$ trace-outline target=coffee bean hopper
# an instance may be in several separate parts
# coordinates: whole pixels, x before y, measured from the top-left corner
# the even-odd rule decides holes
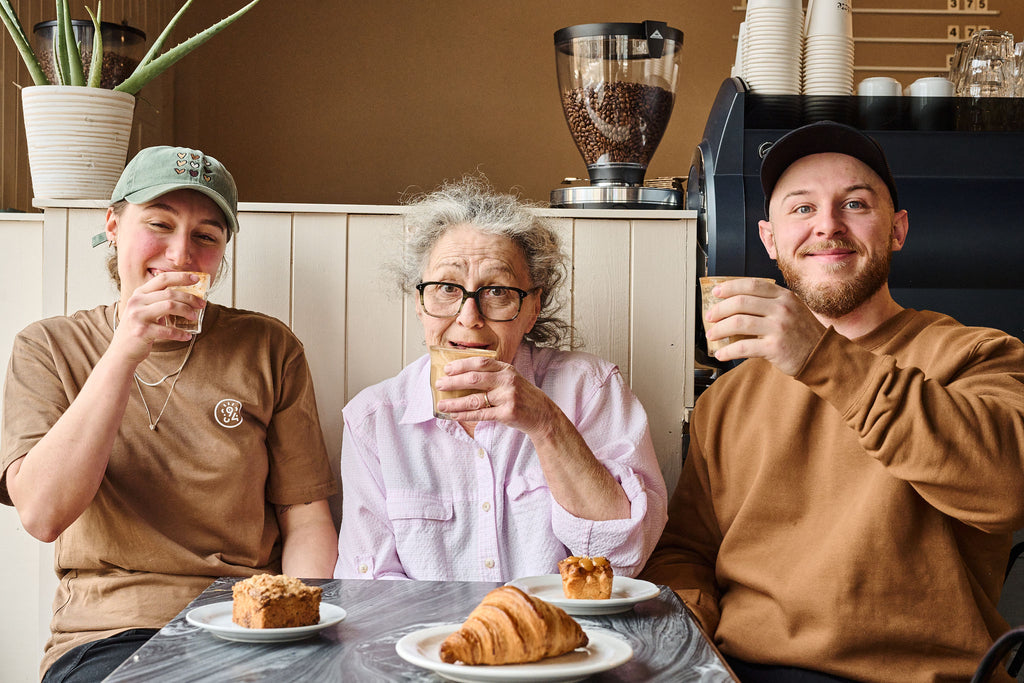
[[[558,30],[554,35],[558,81],[565,117],[574,140],[587,166],[590,184],[563,187],[551,191],[551,206],[563,208],[683,208],[684,195],[676,189],[644,186],[644,177],[651,158],[663,135],[672,111],[684,33],[661,22],[645,21],[641,23],[597,23],[572,26]]]
[[[141,30],[127,25],[101,22],[101,32],[103,51],[101,67],[100,87],[110,89],[118,85],[131,75],[144,55],[146,35]],[[56,66],[57,56],[57,20],[38,22],[34,27],[34,48],[44,74],[54,84],[59,84]],[[89,75],[93,43],[94,25],[91,20],[72,20],[72,30],[80,51],[86,79]]]

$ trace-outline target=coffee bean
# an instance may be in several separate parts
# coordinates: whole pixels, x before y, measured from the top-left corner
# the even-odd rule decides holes
[[[138,60],[119,54],[105,52],[102,58],[100,87],[110,89],[127,79],[138,65]],[[50,53],[42,53],[37,55],[43,71],[52,84],[58,84],[54,55]],[[82,44],[81,49],[81,56],[86,82],[89,78],[92,50],[91,45]]]
[[[647,166],[664,132],[672,110],[674,96],[671,92],[660,87],[631,82],[609,82],[563,91],[562,96],[564,113],[577,146],[588,165],[599,163],[637,163]]]

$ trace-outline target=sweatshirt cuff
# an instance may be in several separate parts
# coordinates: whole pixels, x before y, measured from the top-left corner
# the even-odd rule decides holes
[[[887,366],[882,358],[856,344],[829,327],[814,348],[794,378],[837,409],[844,419],[848,418],[864,392],[875,380],[875,373],[871,367],[876,365]],[[879,367],[879,371],[886,371],[887,367]]]

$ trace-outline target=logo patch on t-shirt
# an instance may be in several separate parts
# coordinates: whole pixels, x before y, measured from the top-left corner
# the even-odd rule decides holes
[[[229,429],[239,426],[242,422],[242,417],[241,413],[242,405],[240,401],[233,399],[222,399],[215,407],[214,413],[216,421],[222,426]]]

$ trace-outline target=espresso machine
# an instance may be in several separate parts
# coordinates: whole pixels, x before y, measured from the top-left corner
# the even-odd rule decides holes
[[[597,23],[569,26],[554,33],[558,82],[564,114],[575,143],[587,166],[589,184],[562,187],[551,191],[551,206],[559,208],[683,208],[684,194],[675,188],[644,186],[644,177],[651,158],[663,135],[672,111],[684,33],[657,20],[638,23]]]
[[[1024,98],[945,98],[763,95],[749,89],[741,78],[729,78],[722,83],[706,123],[703,138],[694,153],[687,183],[687,208],[698,211],[698,271],[711,275],[747,275],[782,279],[774,262],[769,258],[758,236],[758,221],[765,218],[759,175],[761,160],[774,142],[791,129],[826,118],[857,127],[876,139],[886,152],[899,192],[900,208],[908,210],[910,227],[906,247],[893,256],[889,284],[894,297],[902,306],[944,312],[965,324],[994,327],[1024,339],[1024,231],[1020,226],[1024,197]],[[934,109],[922,117],[921,104]]]

